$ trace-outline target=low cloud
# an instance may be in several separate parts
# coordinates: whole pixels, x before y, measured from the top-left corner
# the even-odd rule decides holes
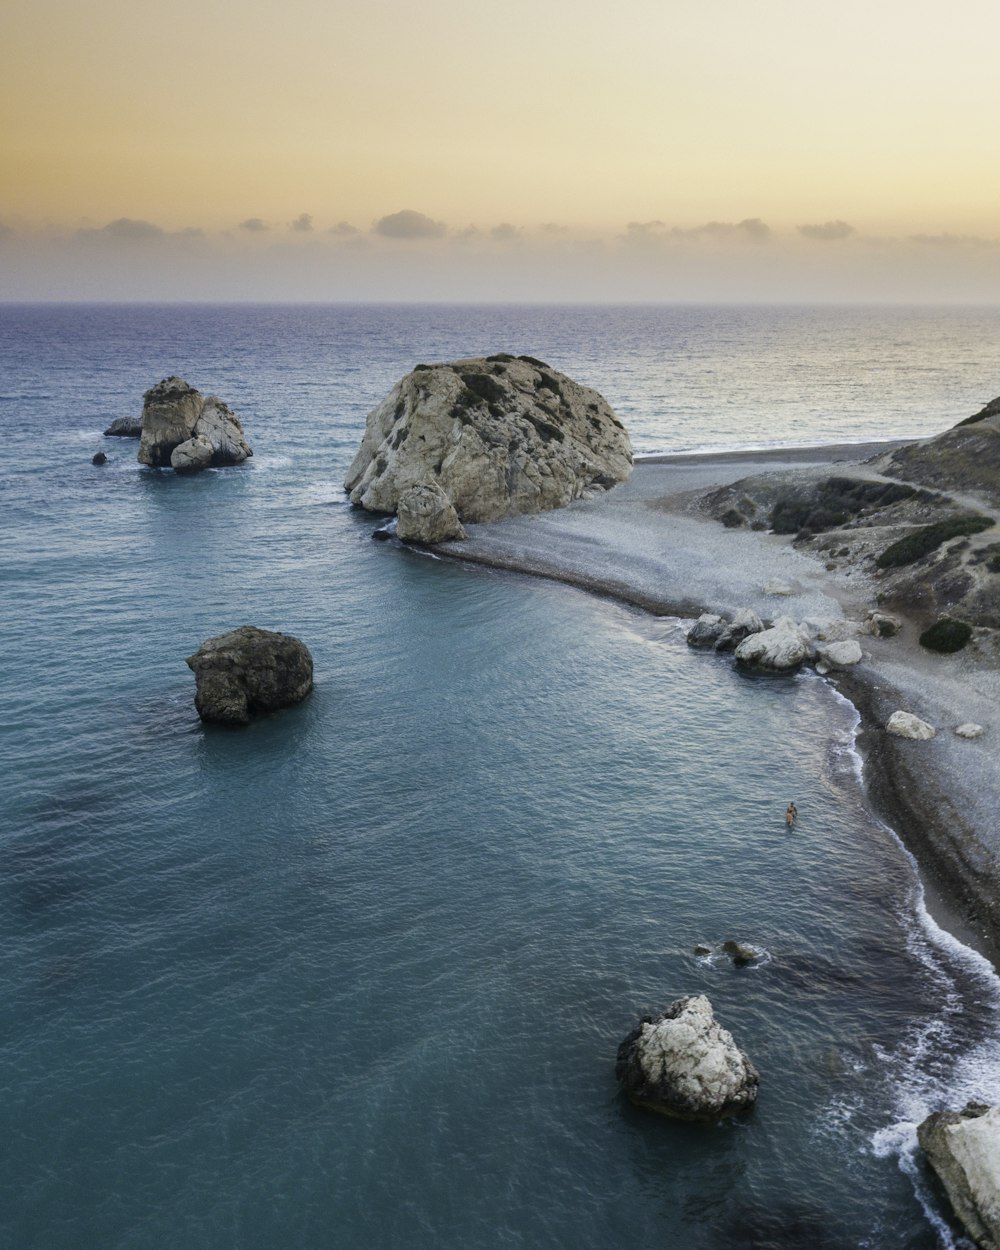
[[[426,239],[443,237],[447,230],[446,225],[414,210],[403,210],[383,217],[373,224],[371,232],[387,238],[404,239]]]
[[[834,241],[844,239],[856,234],[855,227],[840,219],[823,223],[798,225],[797,229],[800,234],[809,239],[821,241]]]
[[[110,222],[102,228],[82,230],[78,233],[84,237],[100,236],[116,240],[134,242],[147,241],[164,237],[165,232],[160,226],[145,220],[122,217]]]
[[[521,231],[516,227],[509,223],[505,222],[499,224],[491,229],[490,234],[493,239],[502,242],[507,242],[516,240],[521,237]]]
[[[244,220],[239,223],[239,229],[253,233],[265,232],[269,230],[269,226],[259,217],[252,217]]]
[[[939,234],[917,234],[908,236],[909,241],[925,246],[952,248],[994,248],[1000,246],[1000,240],[976,236],[943,233]]]
[[[294,232],[303,233],[308,233],[313,231],[313,219],[310,213],[302,213],[296,219],[289,223],[289,229]]]
[[[353,236],[361,233],[355,226],[345,221],[341,221],[329,229],[328,233],[338,236]]]
[[[539,229],[541,233],[549,235],[563,235],[569,233],[569,227],[553,222],[541,223]]]
[[[748,218],[735,223],[712,221],[690,229],[675,228],[670,232],[674,237],[695,238],[699,237],[720,238],[732,238],[741,237],[757,241],[765,241],[771,237],[771,228],[759,218]]]
[[[0,222],[0,239],[11,236],[14,233],[12,228]]]

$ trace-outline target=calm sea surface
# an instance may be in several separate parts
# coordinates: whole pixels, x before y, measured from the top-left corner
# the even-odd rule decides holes
[[[373,520],[348,508],[340,486],[369,410],[414,363],[496,351],[528,352],[600,390],[625,419],[639,452],[933,434],[1000,392],[1000,311],[740,308],[0,307],[0,567],[4,660],[0,676],[0,942],[5,980],[0,998],[0,1245],[16,1250],[312,1250],[331,1248],[898,1248],[957,1246],[914,1152],[913,1127],[928,1111],[975,1097],[1000,1102],[1000,983],[986,963],[940,932],[926,915],[913,865],[892,834],[866,811],[853,747],[854,711],[816,677],[754,681],[685,646],[682,628],[551,583],[462,567],[370,541]],[[715,1127],[679,1125],[633,1110],[615,1089],[614,1050],[639,1017],[701,991],[762,1072],[760,1103],[749,1117]],[[234,733],[201,728],[184,659],[205,638],[247,622],[301,636],[316,659],[316,690],[303,705]],[[172,372],[231,402],[256,452],[247,465],[188,478],[138,467],[135,442],[100,437],[111,417],[140,411],[142,391]],[[733,937],[766,952],[757,967],[692,953]],[[802,814],[794,834],[781,819],[790,796]]]

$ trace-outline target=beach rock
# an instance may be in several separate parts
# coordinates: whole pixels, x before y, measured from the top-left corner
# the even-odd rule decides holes
[[[898,710],[890,716],[886,726],[888,732],[897,736],[917,740],[927,740],[936,736],[936,729],[915,715],[902,710]]]
[[[854,638],[850,640],[836,641],[817,645],[816,650],[817,658],[827,671],[835,671],[850,667],[860,662],[863,657],[861,646]]]
[[[756,612],[748,607],[736,612],[731,623],[725,628],[716,641],[715,646],[716,651],[725,651],[734,650],[744,639],[753,634],[759,633],[764,630],[763,622]]]
[[[213,396],[205,397],[180,378],[170,376],[145,393],[138,462],[154,467],[171,466],[187,473],[211,465],[238,464],[253,454],[245,439],[239,419],[224,402]],[[173,452],[185,448],[174,465]],[[208,444],[210,455],[206,463],[203,443]],[[193,447],[184,446],[202,439]]]
[[[92,458],[92,464],[97,465],[102,465],[106,463],[108,459],[107,455],[103,452],[96,452]]]
[[[196,677],[196,708],[202,720],[233,725],[245,724],[256,714],[269,712],[295,704],[308,695],[313,683],[313,663],[309,651],[301,641],[290,636],[249,626],[242,627],[206,641],[186,661]]]
[[[918,1126],[918,1140],[932,1168],[939,1178],[958,1217],[978,1246],[994,1250],[1000,1247],[1000,1106],[989,1107],[971,1102],[962,1112],[944,1111],[933,1113]]]
[[[976,723],[968,722],[959,725],[955,727],[954,732],[957,736],[967,739],[975,739],[981,737],[985,731],[984,727]]]
[[[345,488],[354,504],[375,512],[394,513],[406,492],[416,486],[439,485],[462,522],[481,522],[563,506],[582,497],[604,491],[629,477],[632,465],[631,445],[625,429],[604,398],[533,358],[500,355],[432,365],[421,365],[405,376],[369,415],[363,441],[345,479]]]
[[[707,647],[714,646],[721,635],[728,627],[728,622],[721,616],[709,613],[703,613],[687,633],[686,638],[689,645],[693,647]]]
[[[691,1120],[715,1120],[750,1108],[757,1099],[759,1075],[745,1054],[738,1049],[730,1033],[716,1022],[709,999],[701,995],[678,998],[658,1017],[644,1017],[637,1028],[624,1039],[617,1051],[616,1074],[631,1102],[664,1115]]]
[[[736,647],[735,656],[738,663],[745,666],[773,672],[791,671],[799,667],[808,655],[808,641],[796,623],[788,617],[781,617],[770,628],[749,636]]]
[[[862,628],[864,633],[883,638],[895,636],[900,631],[902,624],[900,618],[889,613],[878,611],[872,611],[868,615]]]
[[[141,417],[125,416],[113,420],[110,426],[103,431],[104,436],[140,438],[141,434]]]
[[[465,539],[466,533],[449,498],[435,481],[426,485],[414,486],[403,492],[398,504],[397,536],[403,541],[428,544]]]

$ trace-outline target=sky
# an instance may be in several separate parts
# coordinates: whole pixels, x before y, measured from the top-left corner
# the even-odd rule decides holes
[[[1000,302],[1000,7],[995,0],[637,0],[509,0],[501,8],[456,0],[171,0],[5,0],[0,15],[0,300],[376,300]]]

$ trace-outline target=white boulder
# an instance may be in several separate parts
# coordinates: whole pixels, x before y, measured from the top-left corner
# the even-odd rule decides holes
[[[710,613],[703,613],[697,620],[685,636],[689,645],[695,647],[707,647],[714,646],[718,639],[728,627],[728,623],[723,616]]]
[[[736,1045],[730,1033],[716,1022],[710,1001],[702,995],[680,998],[658,1017],[647,1017],[620,1043],[615,1072],[631,1102],[668,1116],[696,1120],[715,1120],[752,1107],[758,1095],[759,1075],[749,1059]]]
[[[973,739],[981,737],[985,731],[984,726],[971,722],[966,722],[955,727],[954,732],[957,736],[967,739]]]
[[[821,665],[828,671],[834,671],[852,666],[860,662],[863,657],[861,646],[855,638],[847,640],[830,642],[816,645],[816,656]]]
[[[1000,1106],[988,1107],[981,1104],[969,1104],[962,1112],[944,1111],[931,1114],[918,1126],[918,1140],[945,1189],[956,1213],[975,1242],[982,1247],[1000,1247]]]
[[[935,728],[912,713],[897,709],[890,717],[886,725],[887,732],[897,736],[917,740],[927,740],[935,737],[937,732]]]
[[[748,636],[736,647],[735,658],[739,664],[774,672],[790,671],[799,667],[808,655],[808,637],[790,617],[781,617],[770,628]]]
[[[405,491],[399,501],[396,533],[399,540],[427,544],[465,539],[466,533],[449,498],[436,482],[425,485],[415,486]]]

